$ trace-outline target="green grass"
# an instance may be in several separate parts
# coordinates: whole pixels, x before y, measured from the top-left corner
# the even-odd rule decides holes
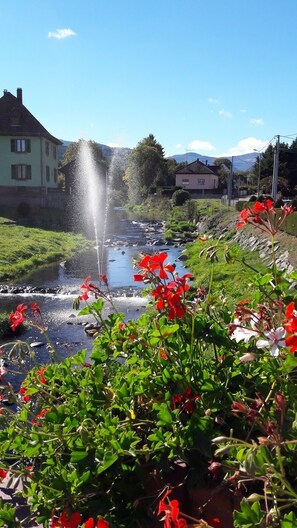
[[[217,244],[217,240],[211,239],[206,242],[198,240],[186,246],[186,253],[189,258],[186,263],[187,268],[192,272],[195,278],[195,286],[204,288],[209,291],[211,279],[211,275],[213,274],[210,293],[222,299],[227,298],[230,307],[238,300],[251,295],[256,289],[252,284],[252,277],[257,273],[267,273],[267,266],[264,265],[257,252],[245,251],[235,244],[228,244],[228,240],[223,240],[218,243],[217,250],[217,258],[212,261],[209,257],[212,251],[209,252],[207,258],[207,248]],[[228,249],[233,257],[232,262],[227,263],[224,252]],[[246,265],[241,264],[243,259],[246,263]],[[249,266],[257,270],[253,271]]]
[[[35,269],[44,265],[66,259],[73,255],[76,251],[81,251],[89,247],[90,243],[81,235],[63,232],[56,232],[34,228],[30,228],[19,226],[1,218],[0,221],[0,280],[5,281],[14,279],[14,281]]]

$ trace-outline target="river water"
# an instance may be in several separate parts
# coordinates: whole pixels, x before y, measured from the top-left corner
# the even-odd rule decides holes
[[[81,286],[87,276],[91,275],[91,280],[96,283],[98,276],[98,254],[95,248],[66,262],[48,266],[31,274],[26,280],[16,282],[14,286],[19,293],[10,294],[6,293],[0,293],[0,306],[1,312],[10,312],[15,310],[18,304],[23,303],[27,304],[34,303],[38,304],[48,327],[48,336],[61,355],[65,356],[83,348],[90,352],[92,348],[93,339],[85,331],[85,325],[94,322],[90,316],[77,316],[78,312],[73,309],[73,301],[81,294]],[[121,215],[115,221],[110,222],[103,247],[100,251],[102,255],[101,272],[107,276],[114,303],[118,311],[124,314],[126,319],[136,319],[145,309],[149,299],[143,296],[143,283],[134,283],[133,276],[136,271],[132,262],[142,254],[164,251],[169,254],[168,262],[176,264],[176,269],[179,274],[183,274],[185,270],[182,262],[178,260],[182,249],[165,245],[162,241],[162,224],[131,222]],[[40,347],[36,348],[36,353],[40,360],[46,361],[46,350],[44,337],[35,328],[27,328],[21,338],[29,342],[40,342]],[[107,316],[111,309],[106,303],[103,314]],[[85,306],[83,301],[81,307]]]

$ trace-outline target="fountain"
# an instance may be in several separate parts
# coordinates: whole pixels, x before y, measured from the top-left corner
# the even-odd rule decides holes
[[[79,145],[76,171],[77,195],[75,198],[76,204],[74,211],[74,216],[79,216],[79,220],[88,236],[95,239],[95,245],[97,257],[98,280],[103,271],[103,261],[104,241],[106,230],[108,207],[108,172],[105,166],[105,162],[96,160],[94,153],[96,146],[85,140],[80,140]],[[90,220],[92,225],[90,230]]]

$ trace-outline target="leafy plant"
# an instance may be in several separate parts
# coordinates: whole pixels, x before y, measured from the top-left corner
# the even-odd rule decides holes
[[[151,300],[144,315],[137,320],[126,321],[115,309],[107,319],[102,316],[105,303],[113,304],[107,276],[101,275],[99,285],[87,277],[75,302],[80,314],[93,314],[99,328],[90,359],[84,350],[62,361],[55,350],[45,365],[35,364],[34,351],[19,341],[2,346],[0,429],[1,477],[9,473],[23,482],[23,497],[30,498],[31,517],[48,526],[94,527],[96,518],[98,527],[154,527],[160,514],[166,528],[185,528],[189,526],[231,526],[232,520],[227,510],[209,517],[206,507],[216,492],[227,490],[242,503],[234,511],[234,527],[286,527],[296,525],[297,503],[296,379],[297,323],[296,299],[289,279],[274,266],[262,273],[253,272],[254,292],[249,299],[238,299],[232,311],[217,300],[212,291],[214,280],[213,265],[220,245],[212,243],[203,250],[210,272],[208,289],[194,286],[192,274],[177,275],[165,252],[142,256],[136,266],[135,281],[144,283]],[[282,218],[274,222],[275,209],[269,200],[241,213],[241,222],[259,226],[273,238]],[[24,321],[46,334],[46,324],[36,303],[30,306],[21,304],[9,318],[15,329]],[[196,518],[198,507],[189,498],[198,485],[211,492],[200,508],[202,520]],[[22,376],[22,383],[13,387],[6,379],[7,370]],[[230,249],[225,255],[230,266],[240,257]],[[283,206],[282,214],[287,217],[293,209]]]

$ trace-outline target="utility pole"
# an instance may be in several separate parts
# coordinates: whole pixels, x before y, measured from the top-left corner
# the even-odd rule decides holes
[[[233,169],[233,157],[232,155],[231,162],[231,169],[229,170],[227,186],[227,192],[228,202],[228,206],[231,206],[232,187]]]
[[[278,182],[279,157],[280,139],[280,135],[276,135],[277,140],[274,153],[273,177],[272,180],[272,197],[274,201],[276,201]]]

